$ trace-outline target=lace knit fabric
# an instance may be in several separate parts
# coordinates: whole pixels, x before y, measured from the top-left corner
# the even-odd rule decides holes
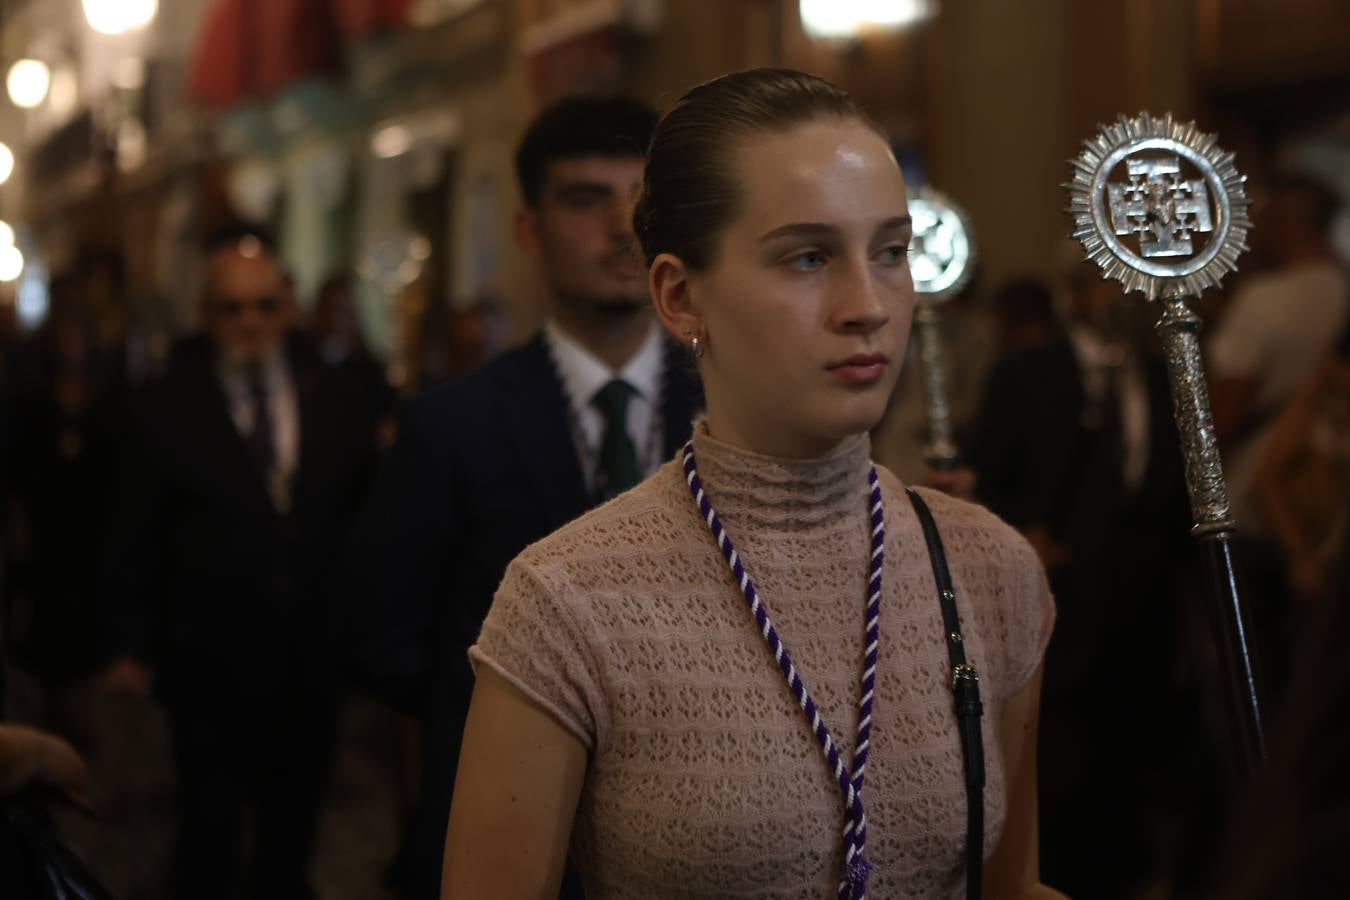
[[[592,898],[820,898],[834,895],[841,866],[842,800],[812,733],[756,627],[724,560],[692,503],[678,462],[672,462],[635,488],[527,549],[510,565],[470,658],[493,668],[576,733],[591,753],[570,851]],[[717,442],[700,423],[694,438],[701,479],[846,759],[850,759],[856,727],[869,546],[867,500],[868,440],[860,436],[826,458],[796,463],[760,456]],[[864,796],[869,826],[868,856],[875,864],[869,898],[947,898],[959,895],[964,881],[965,787],[939,603],[921,527],[898,481],[881,469],[887,536],[871,757]],[[1007,811],[998,725],[1005,703],[1035,674],[1051,630],[1054,609],[1037,557],[1021,536],[983,509],[933,492],[923,492],[937,519],[952,570],[968,655],[981,671],[985,708],[987,849],[997,845]]]

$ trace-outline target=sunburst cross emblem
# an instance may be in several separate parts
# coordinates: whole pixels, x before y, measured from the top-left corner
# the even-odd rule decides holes
[[[1224,275],[1236,269],[1236,260],[1246,248],[1245,240],[1250,227],[1244,181],[1234,166],[1234,155],[1217,147],[1214,136],[1202,133],[1193,122],[1177,123],[1170,114],[1159,118],[1144,112],[1132,119],[1121,117],[1116,124],[1102,127],[1096,137],[1084,142],[1082,153],[1073,161],[1069,211],[1075,219],[1074,236],[1108,277],[1120,282],[1126,291],[1142,291],[1150,300],[1158,297],[1164,285],[1170,283],[1184,295],[1195,296],[1206,288],[1218,285]]]
[[[972,229],[964,210],[941,192],[925,186],[909,196],[908,203],[913,225],[910,268],[916,291],[925,303],[939,303],[962,291],[972,278],[976,253]]]

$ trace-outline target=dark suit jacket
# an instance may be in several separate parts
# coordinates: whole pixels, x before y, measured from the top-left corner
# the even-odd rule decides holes
[[[1149,414],[1149,452],[1144,478],[1137,490],[1128,493],[1095,448],[1093,434],[1083,424],[1086,401],[1081,370],[1068,339],[1005,357],[992,368],[969,446],[980,498],[990,509],[1020,530],[1044,525],[1069,554],[1068,565],[1050,573],[1060,615],[1046,665],[1047,693],[1102,664],[1107,643],[1126,645],[1143,630],[1165,628],[1160,621],[1174,612],[1167,600],[1175,570],[1191,550],[1184,473],[1165,370],[1157,359],[1143,359]],[[1141,643],[1136,654],[1166,651],[1167,645],[1156,637]]]
[[[373,601],[358,616],[358,657],[363,679],[395,704],[424,714],[426,725],[422,802],[410,841],[415,896],[434,896],[462,729],[473,681],[467,657],[508,563],[523,549],[590,509],[598,500],[588,494],[568,420],[568,399],[541,337],[506,354],[463,381],[434,388],[413,402],[403,418],[399,439],[382,472],[373,505],[372,534],[380,547]],[[691,422],[702,399],[696,376],[673,343],[668,350],[662,411],[667,458],[689,438]]]
[[[1048,527],[1059,541],[1076,541],[1086,525],[1095,525],[1099,531],[1103,514],[1137,525],[1145,541],[1161,521],[1175,520],[1182,469],[1165,370],[1157,360],[1143,359],[1149,414],[1149,451],[1143,482],[1132,495],[1124,495],[1105,478],[1096,481],[1091,449],[1091,435],[1083,423],[1086,401],[1081,370],[1068,339],[1041,348],[1012,354],[997,362],[987,378],[984,396],[971,438],[970,457],[978,475],[977,490],[982,501],[993,511],[1021,530],[1037,524]]]
[[[120,500],[105,556],[101,592],[103,656],[133,655],[156,664],[162,693],[190,692],[188,699],[258,702],[289,688],[330,691],[332,684],[333,589],[348,530],[364,498],[374,462],[374,420],[370,406],[350,401],[357,388],[346,369],[325,369],[298,337],[288,343],[288,358],[300,406],[300,449],[289,514],[280,514],[272,503],[259,470],[230,417],[227,400],[214,371],[211,344],[199,336],[179,345],[167,373],[137,396],[124,454]]]

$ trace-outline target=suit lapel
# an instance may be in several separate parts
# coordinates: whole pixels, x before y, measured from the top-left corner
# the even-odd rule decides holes
[[[502,391],[506,426],[521,463],[521,477],[531,483],[540,508],[557,511],[569,520],[589,509],[592,505],[572,435],[568,414],[568,401],[542,338],[538,336],[520,351],[516,366],[501,373],[499,384]]]

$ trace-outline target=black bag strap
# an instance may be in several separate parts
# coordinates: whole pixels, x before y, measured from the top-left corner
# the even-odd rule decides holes
[[[923,529],[938,591],[952,673],[956,712],[964,759],[967,796],[967,900],[979,900],[981,893],[984,834],[984,797],[985,775],[981,720],[983,709],[980,695],[978,670],[967,661],[952,582],[939,532],[929,507],[913,489],[905,489]]]

